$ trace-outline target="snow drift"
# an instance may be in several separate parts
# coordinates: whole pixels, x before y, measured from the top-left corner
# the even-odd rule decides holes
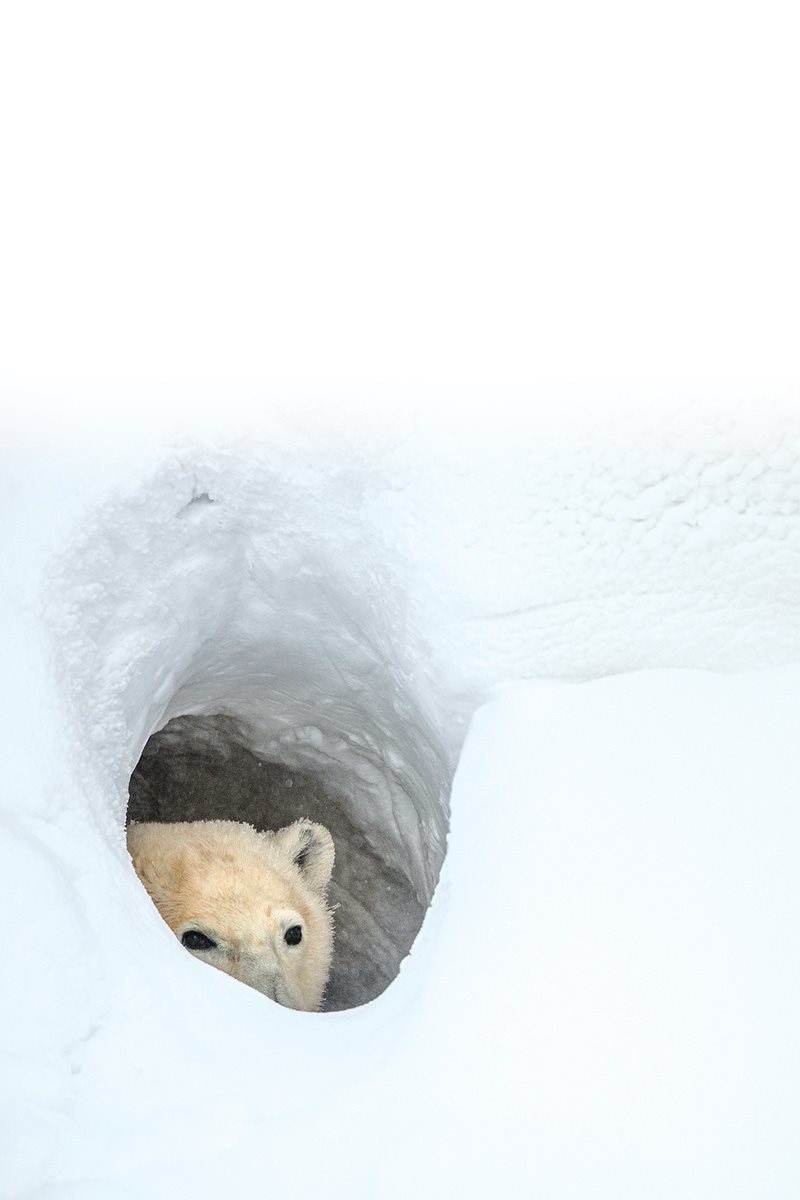
[[[277,408],[249,434],[131,437],[111,446],[17,438],[5,462],[9,570],[2,588],[9,679],[4,700],[3,880],[9,913],[3,1016],[3,1185],[10,1196],[246,1195],[265,1185],[283,1193],[377,1195],[651,1193],[656,1176],[665,1195],[753,1195],[768,1169],[773,1197],[796,1193],[797,958],[796,669],[753,670],[798,661],[800,440],[789,418],[674,415],[650,425],[483,419],[419,432],[402,416],[380,433],[367,420],[309,438]],[[342,957],[329,1014],[292,1014],[191,959],[166,930],[134,875],[123,845],[129,785],[136,805],[232,805],[223,815],[289,812],[295,803],[316,804],[339,832]],[[550,675],[574,682],[517,686],[491,700],[498,685]]]

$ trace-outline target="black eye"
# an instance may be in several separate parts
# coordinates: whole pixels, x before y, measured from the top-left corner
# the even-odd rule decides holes
[[[196,930],[188,930],[183,933],[181,940],[182,944],[187,948],[191,950],[209,950],[215,948],[217,944],[204,934]]]
[[[300,925],[295,925],[286,930],[284,937],[286,943],[293,946],[299,944],[302,939],[302,929]]]

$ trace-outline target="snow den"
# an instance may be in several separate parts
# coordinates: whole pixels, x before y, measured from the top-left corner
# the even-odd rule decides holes
[[[95,747],[105,795],[115,793],[113,838],[125,820],[233,819],[274,830],[304,815],[325,824],[333,835],[337,855],[329,898],[336,908],[336,946],[326,1005],[331,1010],[353,1007],[378,996],[395,977],[415,938],[435,889],[445,851],[452,763],[418,665],[424,652],[409,633],[406,596],[364,514],[362,499],[340,476],[304,478],[302,463],[276,473],[268,463],[220,458],[215,468],[206,462],[202,483],[184,463],[171,462],[146,488],[121,497],[87,524],[86,541],[64,562],[52,619],[62,627],[63,669],[79,717]]]
[[[379,995],[395,977],[418,932],[435,886],[444,851],[445,813],[437,787],[436,760],[429,746],[406,761],[398,752],[397,739],[385,730],[370,730],[375,716],[362,710],[360,726],[325,734],[319,726],[292,725],[276,735],[276,723],[257,729],[229,715],[177,716],[150,738],[130,782],[129,821],[241,820],[261,829],[278,829],[305,815],[326,825],[334,838],[336,857],[329,895],[336,908],[335,954],[323,1009],[331,1011],[357,1006]],[[284,727],[293,709],[275,695],[275,721]]]

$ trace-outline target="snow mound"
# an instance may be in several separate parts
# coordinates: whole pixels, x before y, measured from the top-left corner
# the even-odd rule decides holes
[[[487,421],[417,435],[411,422],[378,434],[369,422],[312,445],[282,419],[248,437],[136,438],[110,447],[20,441],[5,459],[7,570],[0,595],[9,680],[1,719],[6,783],[0,806],[8,930],[2,1017],[3,1188],[10,1196],[247,1195],[264,1185],[301,1198],[331,1187],[352,1195],[644,1194],[656,1176],[669,1196],[755,1196],[768,1170],[771,1197],[795,1196],[799,1179],[790,1144],[797,1117],[796,805],[798,766],[793,724],[799,668],[752,669],[799,660],[798,434],[791,422],[696,420],[683,414],[661,425],[533,430],[521,420],[515,439]],[[341,847],[342,961],[326,1015],[291,1013],[188,956],[160,920],[134,874],[123,841],[130,786],[132,805],[253,804],[247,772],[268,778],[256,800],[266,822],[298,802],[327,808]],[[662,668],[583,683],[515,683],[551,674],[570,681],[643,667]],[[233,762],[235,773],[209,792],[213,771]]]

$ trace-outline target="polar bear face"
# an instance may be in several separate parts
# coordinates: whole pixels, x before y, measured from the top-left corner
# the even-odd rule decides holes
[[[128,848],[137,873],[163,918],[184,946],[196,957],[246,983],[281,1004],[298,1010],[317,1011],[321,1004],[331,964],[333,944],[332,914],[327,907],[326,894],[334,859],[334,845],[328,829],[307,819],[275,832],[257,832],[252,826],[230,821],[209,821],[133,824],[127,832]]]

